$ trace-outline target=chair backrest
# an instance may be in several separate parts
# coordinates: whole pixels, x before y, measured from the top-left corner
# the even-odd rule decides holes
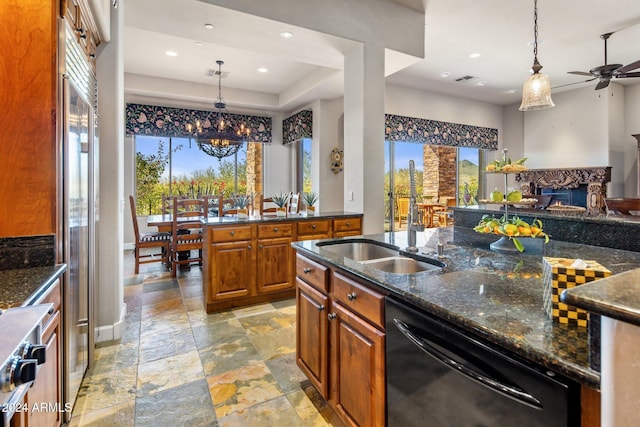
[[[260,195],[259,209],[260,215],[271,214],[275,214],[277,208],[273,201],[274,200],[270,197],[264,197],[264,195]]]
[[[300,193],[298,192],[299,193],[294,193],[290,196],[288,204],[288,212],[291,213],[299,213],[300,203]]]
[[[136,240],[136,242],[140,242],[140,236],[137,218],[136,208],[135,201],[134,197],[131,194],[129,197],[131,213],[132,217],[134,232]]]
[[[182,230],[198,229],[202,228],[201,218],[206,217],[207,211],[205,203],[208,203],[208,199],[181,199],[175,198],[173,201],[172,228],[172,233],[175,240],[180,238],[176,237],[186,232]]]
[[[222,217],[225,215],[232,215],[238,213],[235,205],[235,201],[231,198],[224,198],[224,195],[218,195],[218,217]]]
[[[640,212],[640,198],[605,198],[605,204],[608,211],[614,213],[619,213],[623,215],[633,215],[632,211],[633,212]]]
[[[164,214],[171,214],[173,209],[173,200],[176,196],[167,195],[163,194],[162,197],[161,213]]]
[[[409,205],[409,203],[410,199],[406,197],[398,197],[397,200],[398,215],[401,217],[404,217],[408,215]]]

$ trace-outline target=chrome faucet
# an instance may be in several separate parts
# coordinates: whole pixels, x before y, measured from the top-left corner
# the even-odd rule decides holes
[[[417,195],[415,181],[415,164],[413,160],[409,160],[409,167],[410,189],[409,207],[407,217],[407,239],[408,247],[404,250],[414,253],[418,252],[418,248],[416,246],[416,231],[424,231],[424,226],[421,217],[418,212],[416,204]]]

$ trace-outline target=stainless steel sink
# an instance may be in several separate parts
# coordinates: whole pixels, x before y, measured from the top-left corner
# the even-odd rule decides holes
[[[368,241],[339,241],[335,242],[324,242],[319,245],[331,253],[357,261],[366,261],[376,259],[398,256],[399,253],[397,249],[390,248]]]
[[[393,257],[363,262],[368,266],[384,272],[400,274],[409,274],[432,270],[440,270],[444,265],[436,265],[431,263],[410,258],[397,256],[398,257]]]

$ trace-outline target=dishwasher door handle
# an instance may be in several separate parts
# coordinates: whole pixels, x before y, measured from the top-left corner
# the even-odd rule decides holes
[[[529,393],[517,387],[508,384],[479,372],[475,369],[453,359],[434,347],[430,340],[415,331],[408,325],[402,321],[394,318],[393,321],[397,327],[406,337],[423,351],[444,365],[456,372],[484,386],[505,396],[535,409],[542,409],[542,403]],[[461,355],[460,359],[465,359]]]

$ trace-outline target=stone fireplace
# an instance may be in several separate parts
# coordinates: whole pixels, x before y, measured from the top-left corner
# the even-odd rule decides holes
[[[593,167],[587,168],[545,169],[531,169],[516,174],[516,181],[521,184],[521,190],[524,195],[534,195],[545,194],[555,196],[555,201],[552,197],[552,203],[556,201],[566,204],[570,204],[585,207],[588,215],[597,215],[605,212],[606,183],[611,181],[611,167]]]

